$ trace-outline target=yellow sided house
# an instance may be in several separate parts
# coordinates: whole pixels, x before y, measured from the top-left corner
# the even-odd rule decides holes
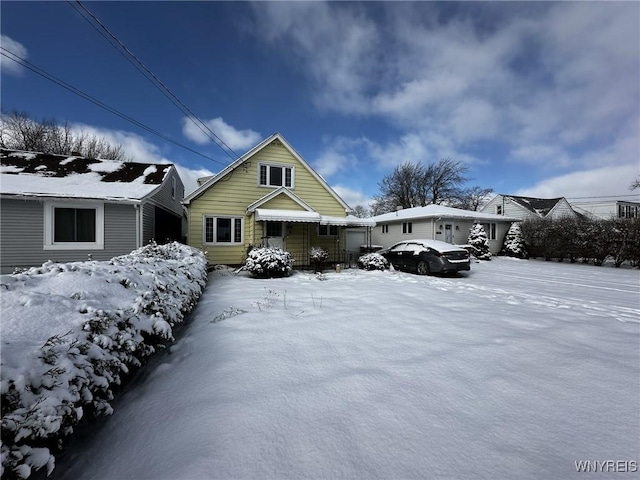
[[[346,242],[346,227],[369,227],[374,225],[373,221],[348,215],[351,209],[340,197],[281,136],[278,132],[257,145],[217,174],[203,182],[196,190],[184,199],[188,212],[188,244],[206,251],[210,264],[238,265],[244,263],[248,250],[261,246],[279,247],[289,252],[295,258],[295,267],[309,265],[309,251],[311,247],[321,247],[329,252],[329,262],[340,263],[347,261]]]

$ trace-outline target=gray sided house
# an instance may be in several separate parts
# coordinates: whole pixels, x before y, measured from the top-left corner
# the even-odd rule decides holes
[[[514,218],[493,214],[447,207],[439,205],[426,205],[428,206],[404,209],[373,217],[376,224],[372,231],[372,244],[388,247],[400,241],[411,239],[433,239],[459,245],[467,244],[469,232],[474,223],[479,223],[483,225],[487,234],[491,252],[495,254],[501,250],[505,236],[512,222],[520,220]]]
[[[564,197],[548,199],[498,194],[480,210],[483,212],[517,218],[521,220],[545,218],[556,219],[566,217],[576,217],[581,215],[573,209],[569,202]]]
[[[24,268],[39,265],[48,260],[59,262],[80,261],[89,259],[106,260],[118,255],[126,254],[154,239],[160,243],[170,240],[184,240],[183,222],[184,212],[181,202],[184,195],[184,187],[175,167],[170,164],[154,164],[91,159],[78,156],[57,155],[0,149],[0,274],[10,273],[16,268]]]

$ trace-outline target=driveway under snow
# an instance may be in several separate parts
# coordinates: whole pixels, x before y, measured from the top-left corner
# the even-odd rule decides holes
[[[457,278],[421,277],[407,273],[348,270],[319,277],[299,272],[286,279],[259,280],[221,270],[210,275],[210,283],[182,336],[157,366],[114,405],[116,412],[83,446],[76,445],[52,476],[59,479],[352,478],[452,478],[517,479],[585,478],[576,468],[576,461],[617,461],[618,478],[632,477],[640,446],[640,271],[499,258],[487,263],[472,264],[472,271]]]

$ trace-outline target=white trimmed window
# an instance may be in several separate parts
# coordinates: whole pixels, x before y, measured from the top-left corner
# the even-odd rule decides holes
[[[497,236],[496,228],[496,223],[486,223],[488,224],[483,224],[483,226],[487,235],[488,240],[496,240]]]
[[[279,187],[283,186],[289,188],[294,188],[294,167],[289,165],[278,165],[262,163],[259,163],[258,168],[258,181],[260,186],[273,187]]]
[[[243,217],[209,216],[205,216],[203,224],[203,244],[237,245],[243,243],[244,221]]]
[[[495,208],[495,213],[498,215],[502,215],[503,213],[502,205],[496,205]]]
[[[402,233],[405,234],[411,234],[412,232],[412,222],[403,222],[402,227]]]
[[[48,250],[104,250],[104,204],[73,202],[46,202],[44,206],[45,235],[43,249]]]
[[[389,233],[389,225],[387,224],[383,225],[382,224],[381,229],[383,234],[388,233]]]
[[[334,225],[319,225],[318,228],[318,236],[330,236],[337,237],[339,234],[338,226]]]

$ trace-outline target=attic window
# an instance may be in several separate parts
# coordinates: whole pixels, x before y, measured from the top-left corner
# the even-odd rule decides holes
[[[294,167],[290,166],[259,163],[259,185],[269,187],[279,187],[283,186],[289,188],[293,188]]]
[[[496,214],[498,215],[502,215],[503,213],[502,205],[496,205]]]

